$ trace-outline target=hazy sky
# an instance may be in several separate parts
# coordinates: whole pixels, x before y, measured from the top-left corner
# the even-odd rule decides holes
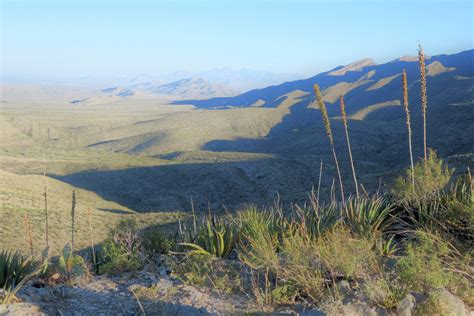
[[[414,0],[398,1],[258,1],[99,1],[26,1],[0,0],[2,36],[1,44],[3,76],[78,76],[91,74],[112,75],[157,74],[178,71],[200,71],[218,67],[249,68],[309,75],[365,57],[374,58],[376,62],[384,62],[400,56],[416,54],[418,39],[424,46],[427,54],[451,53],[473,48],[473,1],[418,1]]]

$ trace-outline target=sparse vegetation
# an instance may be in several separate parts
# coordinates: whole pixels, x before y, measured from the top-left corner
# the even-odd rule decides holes
[[[312,192],[307,203],[276,203],[273,208],[264,209],[256,206],[243,207],[237,212],[211,216],[196,212],[192,201],[192,215],[180,221],[177,234],[159,227],[142,229],[153,221],[162,221],[165,215],[135,213],[117,203],[106,201],[91,193],[69,186],[59,189],[56,180],[43,178],[44,208],[36,207],[24,215],[24,237],[19,248],[31,255],[24,258],[20,253],[0,252],[0,287],[11,293],[0,298],[7,303],[17,290],[38,271],[33,259],[40,246],[33,244],[45,229],[47,249],[55,243],[56,248],[60,247],[58,239],[70,241],[50,263],[43,279],[56,272],[67,285],[75,285],[89,278],[90,273],[103,274],[134,273],[145,267],[161,276],[171,273],[186,284],[210,288],[222,296],[236,294],[250,296],[263,310],[270,311],[283,305],[325,308],[327,301],[334,306],[363,298],[369,305],[393,311],[407,294],[413,291],[427,293],[443,288],[460,297],[468,304],[473,304],[472,245],[474,238],[474,193],[471,172],[453,179],[454,171],[426,147],[426,83],[423,51],[420,47],[420,60],[425,157],[414,165],[406,72],[402,73],[403,93],[411,166],[387,191],[379,190],[376,194],[360,193],[352,155],[344,98],[340,97],[341,111],[356,194],[346,198],[329,115],[318,85],[313,85],[338,175],[341,199],[337,200],[334,193],[329,200],[320,198],[322,167],[321,161],[317,194]],[[432,294],[425,302],[417,307],[417,313],[444,313],[444,305]],[[72,202],[66,208],[62,201],[58,212],[53,196]],[[129,158],[110,154],[112,158],[121,157],[120,166],[131,164]],[[238,166],[246,177],[258,177],[244,167]],[[270,133],[266,130],[250,131],[249,135]],[[152,165],[157,162],[146,160],[142,165]],[[100,158],[109,154],[94,153]],[[179,216],[169,216],[169,222]],[[31,181],[39,180],[32,175]],[[18,176],[5,175],[12,179]]]
[[[427,160],[420,161],[415,165],[413,169],[407,169],[407,172],[405,176],[400,176],[395,182],[392,193],[400,199],[408,201],[420,201],[428,199],[438,191],[443,189],[448,183],[454,171],[445,165],[444,165],[443,160],[438,158],[434,150],[430,150]],[[412,178],[414,174],[415,190],[413,190]]]

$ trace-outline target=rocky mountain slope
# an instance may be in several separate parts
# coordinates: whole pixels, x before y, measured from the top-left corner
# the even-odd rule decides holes
[[[403,57],[384,64],[377,65],[370,59],[360,60],[345,66],[340,66],[307,79],[288,82],[278,85],[250,91],[234,97],[220,98],[214,98],[207,100],[192,100],[176,101],[177,104],[191,104],[203,108],[215,108],[250,107],[260,100],[260,106],[267,107],[274,107],[281,103],[281,98],[286,94],[296,90],[312,93],[312,86],[316,83],[322,88],[325,101],[331,104],[335,104],[340,94],[344,94],[349,113],[353,114],[357,111],[368,106],[401,99],[400,83],[402,70],[406,68],[412,104],[417,104],[419,92],[416,83],[419,79],[419,73],[417,59],[410,57]],[[440,104],[468,102],[474,100],[474,50],[468,50],[457,54],[433,56],[427,60],[427,69],[430,103],[434,105]],[[332,107],[328,106],[330,113]],[[306,102],[311,102],[310,98]]]

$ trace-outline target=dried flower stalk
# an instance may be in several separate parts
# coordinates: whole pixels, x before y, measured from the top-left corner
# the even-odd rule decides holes
[[[345,104],[343,95],[341,95],[340,98],[340,107],[344,126],[346,135],[346,139],[348,148],[349,156],[352,170],[354,183],[357,197],[359,197],[358,183],[357,181],[355,169],[352,154],[351,146],[349,136],[348,128],[347,117],[345,109]]]
[[[413,154],[412,147],[412,133],[410,116],[409,105],[408,93],[407,78],[406,70],[404,69],[402,74],[403,92],[403,104],[406,115],[406,122],[408,133],[408,139],[409,149],[411,168],[412,181],[412,185],[413,195],[415,192],[415,175]]]
[[[424,158],[426,162],[428,156],[427,153],[427,130],[426,125],[427,103],[427,90],[426,75],[425,58],[422,46],[420,44],[418,54],[419,58],[420,76],[420,83],[421,87],[420,91],[421,95],[421,106],[423,118],[423,128],[424,134],[423,138],[424,148]]]
[[[341,194],[342,202],[345,203],[344,190],[338,161],[334,145],[334,141],[331,127],[330,122],[324,102],[318,84],[314,84],[314,89],[319,107],[321,111],[326,132],[332,148],[333,155],[335,162],[339,180]]]

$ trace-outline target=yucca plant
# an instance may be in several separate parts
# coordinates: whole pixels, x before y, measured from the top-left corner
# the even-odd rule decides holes
[[[348,126],[347,117],[345,109],[345,104],[343,95],[341,95],[340,98],[340,105],[341,113],[345,130],[347,144],[350,161],[352,170],[353,178],[357,197],[358,195],[359,197],[359,191],[357,179],[354,164],[352,155],[352,151],[349,137]]]
[[[207,218],[205,222],[198,232],[194,242],[187,242],[179,243],[179,245],[186,247],[190,249],[186,254],[212,255],[220,258],[224,258],[228,257],[236,245],[238,234],[234,226],[230,223],[222,219],[220,220],[213,218]]]
[[[414,196],[415,194],[415,177],[414,162],[412,148],[412,135],[410,115],[409,106],[408,92],[407,81],[407,77],[406,70],[404,69],[402,74],[403,94],[403,102],[404,108],[406,115],[406,122],[408,134],[408,139],[410,159],[411,166],[412,180],[412,190]]]
[[[349,228],[356,234],[363,237],[371,237],[378,232],[382,232],[392,224],[394,220],[392,213],[394,209],[394,205],[386,198],[375,194],[374,196],[354,197],[349,198],[343,209],[344,221]]]
[[[343,204],[345,200],[344,191],[341,174],[337,157],[335,149],[333,136],[329,118],[326,107],[323,100],[320,90],[319,85],[315,83],[314,87],[314,91],[317,99],[318,105],[321,111],[326,132],[331,146],[339,180],[341,195]]]
[[[419,46],[418,55],[419,59],[420,77],[420,87],[421,105],[423,120],[423,129],[424,135],[423,133],[424,153],[424,158],[425,162],[428,159],[427,142],[426,113],[427,115],[427,90],[426,75],[425,58],[423,48],[420,44]]]
[[[8,303],[10,300],[26,282],[39,272],[37,265],[31,260],[31,257],[24,257],[19,252],[3,251],[0,254],[0,289],[4,290],[6,294],[3,298],[0,296],[0,303]]]

